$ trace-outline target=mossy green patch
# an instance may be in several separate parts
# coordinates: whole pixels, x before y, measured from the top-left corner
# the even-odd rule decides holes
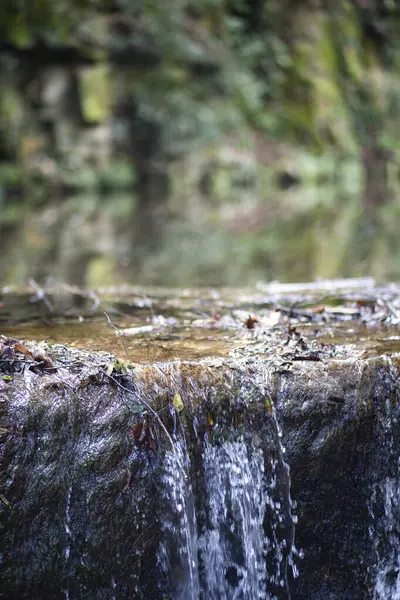
[[[107,170],[100,173],[100,185],[106,189],[110,189],[111,190],[131,187],[135,183],[136,175],[134,164],[125,160],[113,160]]]
[[[110,116],[111,98],[111,92],[110,71],[108,65],[96,65],[98,66],[82,69],[79,71],[79,83],[82,115],[86,122],[91,123],[97,123],[105,121]]]
[[[89,288],[104,285],[104,281],[109,285],[115,283],[115,266],[114,261],[107,257],[94,257],[89,263],[86,278],[87,284]]]

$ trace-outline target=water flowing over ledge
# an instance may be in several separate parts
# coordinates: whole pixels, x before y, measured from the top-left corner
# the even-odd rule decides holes
[[[56,344],[40,345],[3,339],[0,394],[0,525],[2,598],[9,600],[141,599],[168,600],[400,600],[400,514],[398,509],[400,438],[399,383],[400,358],[393,346],[393,329],[386,350],[383,343],[367,354],[365,342],[360,349],[355,341],[341,347],[308,345],[292,329],[253,337],[241,348],[234,344],[231,355],[187,361],[170,361],[123,365],[109,354],[88,352]]]

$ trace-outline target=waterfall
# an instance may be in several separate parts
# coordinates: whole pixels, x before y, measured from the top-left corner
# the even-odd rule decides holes
[[[375,482],[372,496],[370,513],[372,517],[372,525],[370,529],[370,535],[374,542],[376,557],[376,564],[373,600],[400,600],[400,485],[399,426],[399,394],[397,390],[397,377],[390,358],[387,358],[388,366],[388,373],[386,377],[387,396],[382,408],[378,413],[378,430],[380,437],[380,460],[385,467],[387,476]]]
[[[197,553],[197,528],[192,489],[187,473],[189,469],[189,457],[183,442],[176,440],[174,450],[168,450],[165,456],[163,469],[161,490],[162,530],[163,539],[158,555],[158,559],[167,577],[171,591],[174,600],[198,600],[200,594]]]
[[[159,553],[159,561],[169,581],[173,600],[264,600],[289,599],[288,565],[295,570],[293,557],[294,517],[291,512],[290,485],[289,473],[282,459],[282,445],[275,444],[275,456],[266,458],[261,442],[236,435],[237,439],[220,440],[215,443],[204,441],[201,462],[203,488],[202,509],[195,512],[190,478],[179,467],[180,462],[190,471],[189,459],[183,443],[177,441],[175,451],[166,452],[161,494],[163,505],[163,538]]]
[[[383,484],[382,488],[384,513],[383,518],[383,527],[384,531],[380,534],[382,539],[386,539],[386,547],[385,556],[379,561],[377,570],[373,600],[400,600],[400,505],[399,501],[400,497],[400,481],[399,477],[392,478],[388,477]]]
[[[262,452],[258,449],[251,452],[243,441],[223,443],[219,446],[205,445],[203,456],[208,520],[207,526],[200,541],[201,557],[203,565],[205,598],[225,600],[240,598],[251,600],[266,599],[266,578],[265,539],[263,527],[267,497],[264,487],[264,461]]]

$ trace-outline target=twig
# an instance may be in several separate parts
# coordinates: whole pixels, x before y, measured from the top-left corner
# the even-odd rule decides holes
[[[89,312],[95,312],[100,305],[101,304],[101,300],[97,294],[92,290],[87,292],[78,288],[74,286],[71,286],[63,282],[62,288],[74,295],[74,294],[85,298],[88,298],[93,301],[93,305],[89,308]]]
[[[164,432],[167,438],[176,457],[178,463],[180,467],[185,478],[188,478],[184,467],[182,464],[176,451],[175,445],[170,435],[163,422],[156,411],[152,408],[148,402],[141,397],[137,400],[141,403],[147,408],[156,419]],[[121,341],[128,360],[130,359],[125,342],[122,336],[121,330],[114,325],[106,312],[104,312],[109,324],[117,333],[117,335],[121,337]],[[135,395],[133,391],[119,383],[116,379],[107,373],[104,374],[117,385],[121,389],[133,395]]]
[[[50,312],[54,312],[54,309],[46,294],[46,292],[39,286],[35,280],[31,279],[29,279],[28,284],[36,290],[36,294],[37,295],[32,298],[32,302],[35,302],[39,300],[42,300]]]
[[[289,359],[292,361],[312,361],[317,362],[322,360],[319,356],[315,355],[306,355],[304,356],[293,356]]]
[[[126,356],[129,361],[130,359],[125,340],[124,341],[122,331],[113,324],[107,312],[104,312],[105,315],[109,324],[116,332],[119,337],[121,337],[121,342]]]
[[[169,433],[164,424],[158,415],[158,414],[151,406],[148,402],[141,397],[136,399],[145,406],[153,415],[158,421],[163,430],[167,437],[174,451],[175,449],[174,443]],[[112,375],[105,373],[106,376],[110,379],[121,389],[133,395],[136,395],[133,391],[119,383]]]
[[[7,508],[11,510],[12,508],[11,503],[6,499],[4,495],[0,494],[0,500]]]

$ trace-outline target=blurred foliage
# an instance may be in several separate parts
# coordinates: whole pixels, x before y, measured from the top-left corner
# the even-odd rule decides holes
[[[310,0],[300,3],[290,0],[261,2],[257,0],[172,0],[167,3],[154,0],[4,0],[0,9],[0,33],[11,62],[20,51],[36,48],[66,48],[76,51],[75,59],[90,62],[102,61],[120,64],[129,71],[127,88],[144,118],[165,124],[164,139],[167,146],[201,139],[214,140],[219,133],[246,126],[255,128],[270,136],[285,135],[321,151],[332,146],[351,146],[351,138],[337,122],[351,120],[352,135],[358,137],[368,135],[368,127],[373,119],[385,146],[394,147],[397,130],[381,128],[382,120],[389,115],[398,121],[400,98],[397,70],[400,62],[399,7],[397,2],[386,0],[352,1]],[[97,77],[99,84],[81,81],[86,91],[82,109],[89,121],[105,118],[107,110],[94,96],[109,93],[111,76],[100,77],[106,67],[101,63],[93,74],[88,73],[86,79]],[[332,113],[323,108],[327,103]],[[91,96],[88,87],[94,90]]]
[[[164,247],[144,245],[144,252],[170,247],[165,259],[146,267],[145,279],[160,282],[165,263],[181,256],[179,228],[183,219],[204,229],[196,237],[207,255],[208,235],[213,239],[213,258],[207,257],[197,271],[201,280],[214,260],[216,272],[229,260],[229,251],[235,255],[235,272],[272,275],[280,272],[293,279],[326,272],[333,276],[346,270],[349,253],[354,252],[357,273],[363,273],[372,263],[366,255],[377,226],[383,231],[391,222],[386,205],[399,188],[400,154],[400,4],[391,0],[168,0],[3,0],[0,7],[0,69],[2,76],[0,108],[0,230],[21,218],[23,203],[13,201],[27,190],[28,204],[36,208],[66,193],[123,191],[121,208],[113,195],[115,222],[118,232],[131,230],[133,242],[119,241],[116,249],[121,264],[127,264],[142,234],[159,242],[165,233]],[[329,248],[327,231],[333,222],[336,235],[341,236],[336,259],[320,260],[319,253]],[[187,232],[187,255],[199,260],[190,225]],[[309,190],[291,198],[289,187],[301,184]],[[283,203],[274,201],[277,186],[285,191]],[[339,199],[346,192],[352,206],[344,206]],[[85,250],[89,264],[98,249]],[[125,191],[132,190],[130,211]],[[98,261],[90,274],[101,272]],[[286,250],[285,240],[297,240]],[[217,241],[222,228],[227,237]],[[53,219],[49,210],[44,223]],[[391,241],[389,255],[397,245]],[[354,249],[355,239],[363,241]]]

